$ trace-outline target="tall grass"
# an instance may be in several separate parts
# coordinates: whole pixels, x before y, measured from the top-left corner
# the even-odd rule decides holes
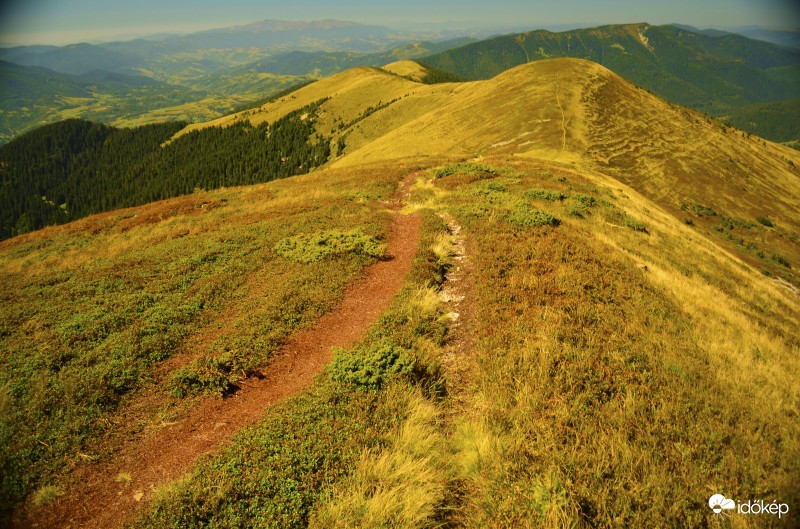
[[[332,498],[318,507],[308,527],[342,528],[351,527],[386,527],[409,528],[430,527],[432,522],[440,517],[440,511],[447,492],[450,473],[445,450],[446,444],[440,429],[440,412],[436,405],[425,398],[420,391],[395,385],[384,398],[404,403],[405,418],[395,435],[383,449],[376,451],[364,451],[355,467],[354,475],[332,492]]]

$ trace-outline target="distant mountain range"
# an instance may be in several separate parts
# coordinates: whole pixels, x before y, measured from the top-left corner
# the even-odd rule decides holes
[[[487,79],[517,65],[549,57],[573,57],[593,60],[668,100],[724,118],[750,132],[778,141],[800,140],[800,124],[789,122],[785,108],[794,108],[800,95],[800,51],[717,30],[702,30],[683,25],[653,26],[646,24],[616,25],[556,32],[542,30],[499,36],[477,42],[473,36],[444,40],[421,40],[413,37],[441,37],[451,33],[433,30],[413,32],[333,20],[300,23],[268,20],[257,23],[158,39],[143,39],[94,45],[84,43],[65,46],[28,46],[0,49],[0,96],[0,143],[38,125],[72,117],[83,117],[123,126],[167,120],[201,121],[214,118],[310,78],[322,78],[355,66],[381,66],[400,59],[417,59],[431,69],[449,73],[440,79]],[[798,33],[748,29],[766,38],[788,41]],[[740,118],[737,109],[760,104],[757,121],[752,107]]]
[[[79,117],[124,126],[152,123],[165,120],[202,121],[215,118],[310,78],[323,77],[357,65],[381,66],[399,59],[416,58],[474,42],[470,36],[435,42],[409,40],[411,33],[402,33],[384,28],[337,21],[298,23],[264,21],[254,24],[156,40],[138,40],[95,45],[85,43],[66,46],[28,46],[0,49],[0,144],[36,126],[68,118]],[[430,31],[419,34],[436,35]]]
[[[182,61],[173,55],[181,55],[184,61],[198,61],[204,63],[204,72],[214,68],[223,69],[233,63],[242,64],[261,58],[291,51],[368,53],[383,52],[409,43],[427,40],[440,41],[455,38],[463,38],[464,34],[450,31],[400,31],[381,26],[334,20],[303,22],[293,22],[274,20],[264,20],[255,23],[210,30],[179,36],[169,36],[159,39],[144,39],[96,44],[80,43],[61,47],[51,46],[22,46],[0,49],[0,59],[26,66],[40,66],[60,72],[79,75],[95,69],[101,69],[123,73],[141,69],[151,70],[155,76],[169,72],[168,68],[164,71],[165,64]],[[485,37],[489,34],[472,32],[472,36]]]

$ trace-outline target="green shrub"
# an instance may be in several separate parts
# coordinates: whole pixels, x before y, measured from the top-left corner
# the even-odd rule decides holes
[[[692,204],[692,211],[699,216],[717,216],[718,214],[716,211],[709,207],[701,204]]]
[[[226,349],[220,354],[204,357],[196,361],[192,365],[182,367],[173,373],[169,381],[169,389],[174,396],[180,398],[201,393],[208,393],[221,397],[229,394],[238,389],[238,382],[243,379],[256,373],[256,368],[258,355],[253,353],[245,354],[237,350]]]
[[[623,222],[625,226],[635,231],[645,233],[649,233],[647,228],[645,224],[638,220],[633,218],[626,215]]]
[[[520,207],[515,211],[511,213],[507,216],[507,221],[515,225],[522,227],[536,227],[548,225],[553,227],[560,225],[560,220],[553,215],[547,212]]]
[[[757,216],[756,219],[759,223],[765,226],[770,227],[774,227],[774,225],[770,219],[766,217],[762,216]]]
[[[490,178],[499,176],[500,172],[495,169],[488,166],[472,163],[459,163],[438,169],[435,173],[435,178],[440,178],[455,174],[463,174],[477,176],[480,178]]]
[[[335,353],[335,358],[328,368],[329,375],[333,380],[368,389],[379,389],[389,379],[395,376],[409,374],[414,370],[415,362],[406,350],[395,345],[386,338],[368,345],[361,349],[357,348],[347,352],[340,350]]]
[[[729,217],[721,216],[723,225],[730,229],[740,228],[749,229],[755,226],[755,224],[749,221],[744,220],[736,217]]]
[[[780,255],[776,253],[772,253],[769,258],[771,260],[785,267],[790,268],[791,268],[791,266],[787,259]]]
[[[562,200],[566,198],[566,196],[563,192],[540,188],[533,188],[535,189],[530,189],[524,192],[524,196],[531,199],[540,200],[553,201],[558,200]]]
[[[570,198],[587,207],[592,207],[596,205],[596,201],[595,198],[588,195],[580,194],[573,194]]]
[[[575,217],[582,218],[587,213],[588,209],[585,205],[579,202],[573,201],[569,201],[565,206],[565,212],[570,215]]]
[[[386,247],[374,237],[366,234],[361,229],[357,229],[345,232],[334,230],[328,230],[310,234],[303,234],[287,238],[280,241],[274,247],[275,252],[286,258],[297,262],[306,263],[318,262],[330,256],[340,255],[349,253],[377,258],[382,258],[385,254]]]

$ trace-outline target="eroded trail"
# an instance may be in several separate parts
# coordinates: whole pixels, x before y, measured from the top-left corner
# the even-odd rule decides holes
[[[247,380],[236,394],[226,399],[208,398],[185,419],[159,430],[146,439],[126,447],[112,462],[78,468],[74,475],[76,488],[43,509],[15,520],[15,527],[79,528],[113,528],[132,520],[138,509],[147,504],[157,486],[174,480],[190,470],[199,457],[220,449],[237,430],[261,420],[268,406],[299,393],[330,360],[332,347],[349,347],[365,335],[366,331],[389,306],[393,297],[401,288],[420,240],[421,218],[417,215],[404,215],[399,212],[406,189],[414,175],[409,175],[393,198],[390,207],[395,212],[388,242],[389,259],[370,266],[366,269],[364,277],[348,288],[342,301],[335,311],[324,316],[311,328],[297,333],[263,371],[263,378]],[[130,473],[131,483],[121,484],[115,480],[120,473]]]

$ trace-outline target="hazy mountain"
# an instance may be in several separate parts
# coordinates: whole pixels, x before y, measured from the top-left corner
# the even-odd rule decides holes
[[[212,50],[207,55],[201,52],[170,55],[166,43],[140,40],[108,45],[113,49],[85,44],[60,48],[39,46],[2,50],[1,56],[12,57],[21,62],[60,64],[60,69],[81,71],[80,75],[74,76],[38,67],[17,66],[6,61],[2,67],[4,75],[0,76],[0,94],[4,94],[0,119],[0,144],[31,127],[69,117],[81,117],[119,124],[131,124],[139,116],[144,116],[142,123],[151,123],[161,120],[205,120],[257,100],[302,81],[305,76],[326,76],[357,65],[383,65],[399,59],[416,57],[445,50],[471,42],[469,37],[439,42],[413,42],[379,53],[293,51],[283,53],[265,52],[269,57],[253,61],[253,49],[229,51]],[[241,30],[253,32],[266,31],[265,26],[277,32],[282,26],[274,24],[257,24]],[[104,65],[124,55],[110,71],[90,67],[95,64]],[[308,28],[325,30],[326,25],[299,25],[296,31],[304,31]],[[331,24],[343,32],[353,25]],[[193,101],[193,106],[161,111]],[[114,96],[115,102],[104,101],[103,96]],[[145,73],[149,75],[127,75]]]
[[[771,29],[758,26],[744,26],[730,29],[726,31],[718,29],[699,29],[690,25],[678,24],[670,24],[673,26],[696,33],[714,37],[719,37],[734,34],[745,36],[752,39],[768,42],[784,47],[796,49],[800,49],[800,29]]]
[[[754,26],[746,26],[736,28],[732,31],[751,38],[761,40],[787,47],[798,49],[800,48],[800,29],[796,28],[776,29],[771,29]]]
[[[366,54],[347,52],[313,52],[295,51],[278,55],[231,69],[224,73],[231,75],[235,75],[247,72],[266,72],[284,75],[311,76],[327,76],[355,66],[382,66],[398,60],[418,58],[432,53],[436,53],[474,42],[472,38],[465,37],[441,42],[416,42],[402,45],[385,52]]]
[[[29,46],[0,50],[0,59],[26,66],[39,66],[63,73],[78,75],[94,70],[104,70],[118,72],[127,72],[138,63],[135,58],[98,46],[85,43],[79,43],[55,48],[49,47]]]

